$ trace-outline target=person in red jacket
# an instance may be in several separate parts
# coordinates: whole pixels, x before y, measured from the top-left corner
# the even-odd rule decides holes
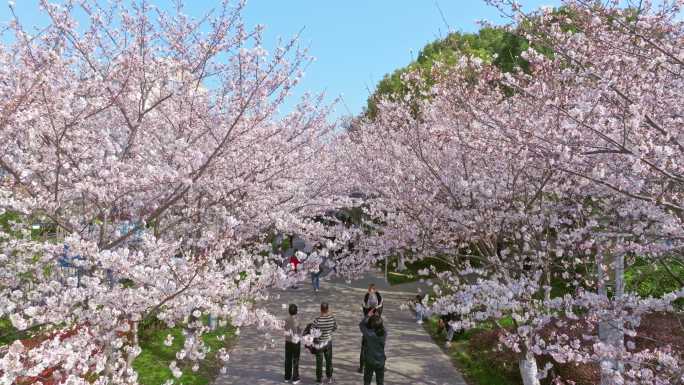
[[[290,257],[290,261],[289,261],[292,266],[295,273],[297,272],[297,267],[300,262],[298,258],[297,258],[295,254],[294,254]]]
[[[297,267],[300,262],[298,258],[296,257],[296,253],[290,257],[289,263],[291,264],[291,265],[294,272],[297,273]],[[291,288],[294,289],[298,289],[296,282],[295,284],[294,282]]]

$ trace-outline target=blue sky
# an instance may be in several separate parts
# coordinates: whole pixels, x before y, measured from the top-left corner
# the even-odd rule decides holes
[[[485,20],[496,23],[504,23],[497,10],[485,4],[482,0],[249,0],[244,16],[246,23],[251,26],[261,24],[266,26],[264,43],[267,49],[272,48],[278,36],[285,38],[293,36],[304,28],[301,34],[301,42],[310,48],[310,52],[317,60],[307,68],[306,75],[290,101],[283,107],[284,113],[298,100],[298,96],[307,91],[314,93],[325,91],[329,100],[341,95],[344,102],[339,104],[333,117],[360,113],[370,92],[385,74],[409,63],[425,44],[446,35],[448,31],[472,32],[478,29],[477,20]],[[36,0],[15,0],[18,13],[23,22],[29,24],[41,24],[41,20],[36,16]],[[208,0],[186,0],[188,14],[199,17],[219,2]],[[558,5],[559,0],[519,0],[528,11],[543,5]],[[6,3],[0,6],[0,21],[5,22],[11,18]],[[148,0],[156,5],[165,6],[169,4],[169,0]]]

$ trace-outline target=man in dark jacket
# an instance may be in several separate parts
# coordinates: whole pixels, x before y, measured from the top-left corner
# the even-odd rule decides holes
[[[366,342],[364,348],[364,385],[370,385],[372,380],[373,374],[375,373],[377,385],[384,385],[384,374],[386,357],[384,352],[386,337],[386,332],[383,325],[382,318],[376,314],[376,310],[370,310],[367,318],[364,318],[359,325],[361,331]]]
[[[360,352],[359,363],[358,373],[364,373],[365,356],[366,346],[366,339],[364,335],[362,335],[362,342]],[[363,321],[367,321],[369,317],[369,312],[373,312],[376,310],[373,308],[371,308],[367,310],[364,309],[364,315],[362,319]]]

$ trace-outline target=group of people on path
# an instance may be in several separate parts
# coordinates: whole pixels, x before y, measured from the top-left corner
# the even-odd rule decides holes
[[[295,384],[300,383],[299,368],[299,359],[301,351],[301,340],[303,335],[310,335],[313,329],[319,334],[307,348],[316,356],[316,376],[318,384],[322,382],[323,362],[324,360],[327,382],[333,382],[332,349],[332,333],[337,330],[337,324],[334,316],[330,311],[328,303],[322,302],[320,309],[320,316],[302,330],[297,318],[298,308],[296,304],[290,304],[288,308],[289,315],[285,325],[286,336],[285,357],[285,381]],[[324,260],[319,266],[317,271],[311,273],[311,280],[313,291],[317,293],[320,289],[320,282],[322,274],[322,267],[328,261]],[[297,273],[298,266],[301,262],[295,251],[290,257],[288,262],[293,272]],[[291,288],[298,289],[295,283]]]
[[[284,378],[286,383],[300,384],[299,363],[302,342],[305,341],[305,348],[315,355],[316,367],[316,383],[322,383],[323,377],[323,364],[325,360],[325,367],[326,383],[333,383],[333,334],[337,329],[337,322],[327,302],[322,302],[320,306],[320,315],[303,329],[297,316],[298,308],[296,304],[290,304],[288,308],[289,315],[285,323],[285,369]],[[359,326],[362,338],[359,373],[363,373],[364,385],[370,385],[374,375],[377,385],[383,385],[384,381],[386,332],[383,323],[382,314],[383,304],[382,297],[372,283],[363,299],[363,316]]]
[[[328,263],[325,259],[324,262],[319,265],[319,269],[315,272],[311,272],[311,281],[314,292],[318,292],[320,289],[320,281],[323,274],[323,266]],[[288,261],[292,271],[295,273],[297,272],[297,267],[301,262],[297,256],[293,254]],[[335,272],[336,266],[335,268],[334,263],[331,269]],[[296,284],[293,284],[292,288],[297,290]]]
[[[383,302],[381,294],[377,291],[374,284],[370,284],[367,292],[364,297],[363,306],[363,318],[359,325],[362,335],[362,340],[360,358],[360,365],[358,372],[364,374],[364,385],[370,385],[374,374],[375,376],[377,385],[383,385],[386,356],[384,351],[386,338],[386,332],[384,327],[382,318]]]
[[[316,357],[316,375],[317,383],[322,383],[323,365],[324,360],[327,383],[333,383],[333,365],[332,361],[333,347],[332,338],[334,333],[337,329],[337,322],[327,302],[322,302],[320,306],[320,315],[314,319],[314,321],[303,329],[297,316],[298,308],[296,304],[290,304],[288,308],[289,317],[286,319],[285,326],[285,382],[290,382],[294,384],[300,383],[299,364],[302,340],[305,335],[313,335],[315,329],[316,336],[307,347]]]

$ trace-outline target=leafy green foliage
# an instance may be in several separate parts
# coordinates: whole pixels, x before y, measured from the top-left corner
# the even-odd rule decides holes
[[[625,282],[627,291],[635,292],[642,297],[661,297],[665,294],[681,289],[680,281],[684,280],[684,266],[680,261],[670,260],[665,260],[661,263],[653,263],[642,258],[638,258],[625,272]],[[680,306],[682,301],[679,301]]]
[[[0,214],[0,231],[8,234],[13,237],[20,237],[20,234],[12,230],[12,224],[15,223],[20,222],[21,218],[19,214],[15,212],[9,211]]]
[[[13,326],[10,321],[8,317],[0,318],[0,346],[8,345],[16,340],[20,338],[20,334],[18,332]]]
[[[518,67],[527,72],[529,64],[519,55],[529,47],[528,42],[523,38],[502,28],[483,28],[477,33],[462,34],[457,32],[449,34],[446,38],[430,43],[423,48],[414,62],[387,75],[379,83],[373,95],[369,97],[365,113],[368,118],[374,118],[377,113],[377,104],[380,99],[385,98],[392,100],[397,100],[408,95],[412,98],[417,96],[421,89],[414,84],[407,82],[402,78],[404,74],[415,71],[420,73],[426,87],[433,86],[435,77],[433,71],[435,63],[440,63],[448,67],[454,65],[462,55],[471,55],[498,66],[502,71],[509,72]]]

